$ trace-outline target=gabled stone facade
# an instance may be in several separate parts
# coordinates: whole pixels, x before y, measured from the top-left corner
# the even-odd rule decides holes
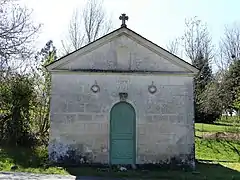
[[[109,164],[110,140],[110,112],[112,107],[120,101],[119,93],[127,93],[126,101],[133,106],[136,112],[136,164],[168,164],[175,163],[194,167],[194,119],[193,96],[193,77],[197,70],[189,64],[185,63],[180,60],[176,61],[176,57],[165,51],[156,51],[157,47],[141,37],[128,29],[124,28],[119,29],[101,40],[96,41],[97,45],[91,44],[92,48],[87,46],[87,50],[83,48],[81,53],[76,52],[49,66],[52,77],[51,106],[50,109],[51,113],[50,117],[51,121],[49,151],[49,156],[52,161],[62,163],[86,163]],[[156,87],[156,92],[151,93],[149,89],[150,85]],[[98,85],[99,91],[95,92],[91,89],[93,85]]]

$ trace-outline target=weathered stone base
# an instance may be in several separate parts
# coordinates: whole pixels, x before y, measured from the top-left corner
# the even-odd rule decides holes
[[[49,145],[49,160],[54,163],[66,166],[79,166],[83,165],[94,166],[109,166],[108,163],[109,158],[108,154],[109,154],[108,150],[101,151],[92,149],[92,150],[87,149],[83,144],[63,144],[59,142],[55,141],[51,141]],[[189,153],[187,154],[180,153],[180,154],[175,153],[171,154],[161,153],[162,154],[140,153],[137,156],[137,168],[148,168],[157,167],[171,169],[175,168],[179,169],[195,169],[195,157],[194,144],[190,149]]]
[[[195,170],[195,164],[194,160],[191,164],[179,164],[174,160],[173,159],[172,163],[152,164],[153,163],[145,164],[136,164],[133,169],[133,167],[132,165],[115,165],[96,163],[90,163],[72,164],[67,164],[64,162],[54,162],[50,163],[53,165],[57,165],[63,167],[85,167],[104,168],[111,168],[113,169],[121,167],[125,167],[129,170],[134,169],[132,170],[153,170],[157,169],[162,170]]]
[[[49,152],[49,160],[54,163],[60,164],[73,165],[77,165],[84,164],[88,163],[88,164],[92,163],[94,156],[92,152],[84,152],[84,147],[77,147],[75,144],[71,145],[65,145],[58,143],[56,144],[52,144]]]
[[[87,153],[81,154],[74,150],[69,150],[63,155],[56,156],[56,152],[52,152],[49,156],[50,160],[53,164],[56,164],[67,167],[71,166],[80,166],[99,167],[99,168],[104,167],[110,167],[111,165],[107,163],[104,163],[93,161],[92,160],[93,157],[91,153]],[[189,169],[194,170],[195,168],[195,159],[193,155],[182,155],[184,154],[177,156],[169,159],[151,163],[136,164],[136,169],[146,169],[150,170],[155,168],[166,169],[182,169],[184,170]],[[133,169],[132,165],[120,165],[125,167],[128,169]],[[114,165],[113,167],[117,166],[118,165]]]

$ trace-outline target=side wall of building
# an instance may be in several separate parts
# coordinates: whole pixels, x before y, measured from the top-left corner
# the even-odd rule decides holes
[[[80,163],[86,161],[104,164],[109,162],[109,133],[110,111],[113,105],[119,101],[119,93],[124,92],[128,93],[127,101],[135,108],[136,114],[137,150],[137,164],[154,163],[169,163],[175,161],[189,164],[194,167],[194,120],[193,97],[193,78],[188,76],[166,75],[113,74],[87,73],[84,74],[75,72],[76,73],[52,73],[52,86],[50,114],[51,124],[49,148],[49,154],[51,161],[60,162]],[[147,87],[153,83],[157,88],[156,94],[150,94]],[[100,92],[94,94],[91,90],[91,86],[96,83],[100,86]]]

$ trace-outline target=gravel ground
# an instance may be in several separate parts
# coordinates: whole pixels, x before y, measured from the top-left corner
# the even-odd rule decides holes
[[[54,175],[38,174],[29,173],[15,172],[0,172],[0,180],[76,180],[76,177],[74,176],[70,176]]]
[[[0,172],[0,180],[123,180],[121,179],[111,179],[104,177],[82,177],[58,175],[54,175],[38,174],[29,173],[15,172]]]

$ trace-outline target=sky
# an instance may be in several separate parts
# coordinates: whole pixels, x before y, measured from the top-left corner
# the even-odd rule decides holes
[[[129,17],[127,24],[128,27],[153,42],[164,48],[172,40],[182,35],[184,31],[184,23],[186,18],[191,18],[196,16],[207,24],[210,33],[214,44],[218,44],[219,39],[224,32],[224,27],[240,21],[240,13],[239,9],[240,5],[240,0],[104,0],[104,8],[108,15],[112,18],[113,24],[113,29],[119,28],[121,24],[119,17],[122,13],[126,13]],[[38,23],[42,23],[43,25],[38,38],[35,43],[37,47],[42,48],[48,40],[53,40],[55,45],[59,50],[61,47],[61,40],[65,38],[69,22],[73,13],[74,9],[83,7],[85,0],[22,0],[23,5],[24,4],[29,8],[33,10],[33,19]]]

